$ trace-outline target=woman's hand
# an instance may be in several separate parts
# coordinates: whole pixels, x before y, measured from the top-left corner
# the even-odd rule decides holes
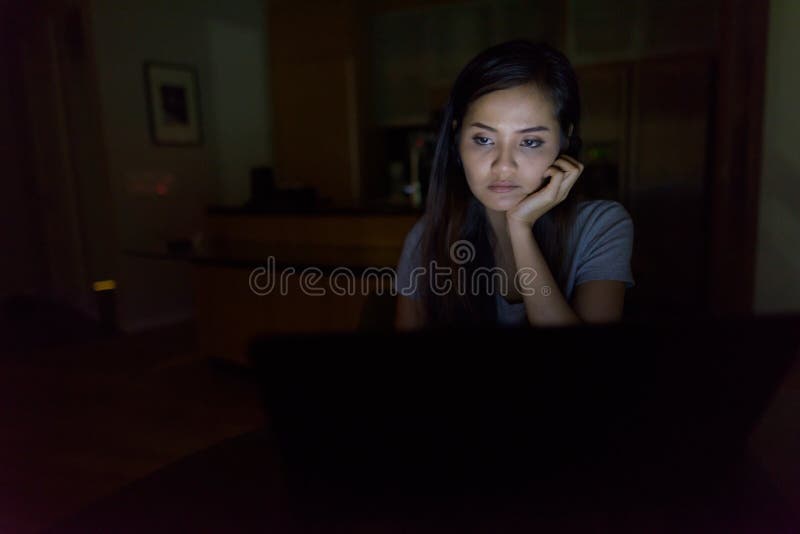
[[[529,229],[533,223],[555,206],[564,200],[584,169],[584,165],[574,158],[561,154],[546,171],[545,177],[550,177],[550,181],[538,190],[525,197],[513,208],[505,213],[509,228],[513,225],[522,225]]]

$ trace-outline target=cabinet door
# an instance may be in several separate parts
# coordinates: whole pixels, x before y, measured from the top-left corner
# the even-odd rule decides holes
[[[703,315],[707,310],[707,247],[709,231],[709,205],[706,187],[710,174],[709,136],[713,74],[713,63],[707,56],[638,61],[633,67],[630,140],[630,172],[627,205],[635,222],[635,236],[633,265],[638,287],[631,295],[633,307],[644,315],[657,316]]]
[[[280,72],[286,81],[275,82],[275,145],[279,180],[298,182],[314,187],[321,197],[332,200],[336,205],[348,205],[358,197],[358,143],[354,67],[351,57],[300,61],[284,65]]]
[[[357,67],[359,63],[360,46],[357,14],[354,0],[338,0],[331,2],[316,0],[303,4],[280,0],[269,2],[268,23],[271,56],[270,67],[273,101],[276,176],[278,184],[297,183],[314,187],[321,197],[338,205],[349,205],[358,199],[360,187],[359,85]]]

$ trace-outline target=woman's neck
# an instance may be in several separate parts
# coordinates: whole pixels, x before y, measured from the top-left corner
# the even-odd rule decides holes
[[[500,257],[509,259],[513,257],[512,246],[507,223],[506,212],[486,209],[485,212],[490,226],[494,234],[495,240],[495,251],[500,253]]]
[[[485,213],[490,225],[498,242],[504,242],[508,240],[508,232],[507,227],[506,212],[493,210],[486,208]]]

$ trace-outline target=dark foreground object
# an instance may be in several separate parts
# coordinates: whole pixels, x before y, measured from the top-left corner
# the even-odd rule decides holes
[[[675,532],[679,531],[798,532],[797,518],[746,453],[746,439],[799,350],[800,324],[797,315],[711,322],[538,330],[449,331],[400,336],[378,335],[261,338],[251,346],[257,378],[262,384],[270,428],[222,444],[163,469],[82,513],[56,531],[145,531],[400,532],[528,531],[539,526],[551,531]]]
[[[177,462],[99,502],[50,531],[74,533],[112,532],[119,533],[204,532],[527,532],[540,527],[544,532],[799,532],[798,521],[758,468],[745,459],[714,476],[675,478],[671,485],[660,485],[654,479],[637,488],[612,482],[606,489],[559,485],[543,500],[535,494],[438,496],[399,498],[360,498],[333,491],[326,495],[290,495],[272,452],[274,443],[268,432],[260,431],[230,440]]]

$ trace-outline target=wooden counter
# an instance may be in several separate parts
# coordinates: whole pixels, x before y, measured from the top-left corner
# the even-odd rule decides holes
[[[205,245],[190,255],[200,345],[206,354],[245,363],[248,344],[253,335],[264,333],[311,332],[355,332],[365,321],[386,326],[392,321],[393,300],[388,294],[393,283],[392,277],[406,236],[420,214],[361,214],[355,213],[285,214],[210,213],[207,218]],[[363,313],[368,302],[378,302],[377,307]]]

